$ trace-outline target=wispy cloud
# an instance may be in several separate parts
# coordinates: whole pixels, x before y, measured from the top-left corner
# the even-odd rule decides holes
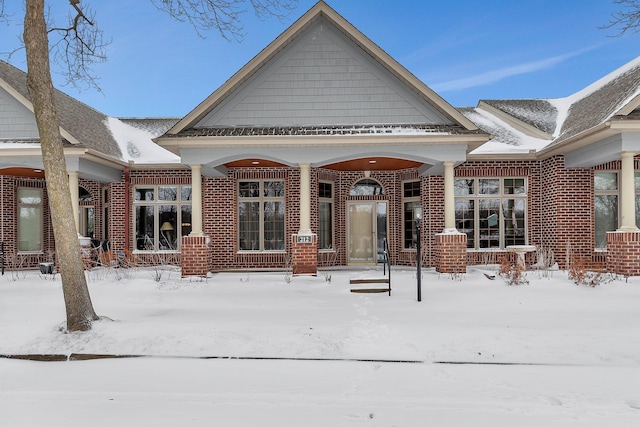
[[[582,54],[599,46],[598,45],[568,53],[536,61],[489,71],[471,76],[440,83],[430,85],[435,92],[440,92],[460,90],[490,84],[513,76],[531,73],[537,71],[551,68],[571,58]]]

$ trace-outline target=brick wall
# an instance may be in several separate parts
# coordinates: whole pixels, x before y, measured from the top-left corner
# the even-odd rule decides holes
[[[226,177],[203,177],[203,233],[211,238],[207,263],[209,270],[248,268],[284,268],[293,249],[290,238],[299,229],[299,170],[295,167],[247,168],[231,169]],[[594,251],[593,169],[566,169],[562,155],[541,161],[493,162],[466,162],[455,168],[455,177],[525,176],[528,180],[527,234],[529,244],[552,249],[561,268],[565,266],[568,246],[578,256],[592,263],[594,267],[605,263],[607,252]],[[344,265],[347,260],[347,201],[377,200],[388,202],[388,238],[392,263],[398,265],[415,265],[415,250],[403,248],[402,231],[402,182],[420,179],[424,219],[422,237],[423,265],[429,267],[437,266],[442,255],[435,237],[444,229],[444,181],[442,176],[419,177],[416,169],[397,171],[371,171],[370,178],[377,180],[385,189],[385,194],[371,197],[349,196],[352,184],[365,177],[363,171],[341,171],[311,168],[311,228],[313,233],[318,233],[318,209],[317,183],[322,180],[334,183],[334,249],[321,251],[316,255],[319,266]],[[286,183],[286,247],[284,252],[238,252],[236,223],[237,213],[236,183],[240,179],[283,179]],[[126,186],[124,180],[106,185],[110,190],[109,238],[114,250],[132,250],[135,240],[133,222],[134,208],[125,208],[126,192],[130,194],[135,184],[190,184],[191,174],[189,170],[131,171],[130,181]],[[16,188],[20,186],[44,187],[45,180],[0,176],[2,227],[0,231],[0,239],[9,243],[6,248],[8,254],[15,253],[16,231]],[[96,238],[102,238],[102,184],[80,179],[80,184],[92,194],[96,217]],[[53,250],[53,236],[45,190],[43,239],[45,251]],[[475,264],[499,258],[499,254],[471,251],[466,254],[466,263]],[[612,162],[598,166],[595,170],[619,170],[620,162]],[[621,262],[618,255],[612,255],[611,265]],[[535,254],[527,254],[528,262],[535,262]],[[640,169],[640,161],[636,159],[636,169]],[[618,250],[612,246],[609,251]]]
[[[607,232],[607,271],[614,272],[625,277],[634,276],[640,276],[640,232],[616,232]]]
[[[292,271],[294,275],[299,275],[303,274],[312,275],[317,275],[318,258],[317,243],[317,235],[314,234],[310,236],[311,240],[310,242],[298,242],[298,235],[294,233],[291,237],[291,255]]]
[[[181,241],[182,257],[181,271],[182,277],[195,276],[203,277],[207,275],[210,265],[211,251],[209,250],[208,239],[206,236],[183,236]]]
[[[436,272],[445,273],[451,274],[458,273],[466,273],[467,260],[466,253],[467,238],[466,234],[459,233],[441,233],[435,235],[435,246],[434,251]]]

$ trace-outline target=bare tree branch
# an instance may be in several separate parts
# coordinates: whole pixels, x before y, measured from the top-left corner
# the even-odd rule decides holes
[[[59,39],[51,42],[51,53],[52,61],[65,71],[66,84],[70,84],[80,89],[80,83],[85,82],[100,92],[93,69],[94,65],[106,61],[106,48],[111,41],[104,42],[102,30],[95,23],[95,13],[87,7],[80,7],[80,0],[68,0],[73,9],[68,16],[68,25],[64,27],[57,27],[52,24],[49,28],[49,33],[55,33],[59,34]]]
[[[189,22],[194,28],[199,36],[204,38],[204,33],[211,30],[217,30],[222,37],[229,41],[233,40],[240,41],[245,37],[244,29],[241,19],[241,15],[247,12],[246,5],[250,4],[257,16],[262,19],[269,17],[275,17],[283,21],[297,5],[297,0],[150,0],[157,9],[167,13],[173,18],[181,22]]]
[[[614,37],[622,37],[626,32],[635,33],[640,33],[640,0],[613,0],[614,4],[620,7],[619,11],[612,13],[609,23],[600,27],[602,29],[608,29],[616,27],[619,28],[619,32]]]

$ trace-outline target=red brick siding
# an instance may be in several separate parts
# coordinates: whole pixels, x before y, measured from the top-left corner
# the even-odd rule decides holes
[[[640,275],[640,232],[607,232],[607,270],[627,277]]]
[[[317,246],[317,235],[311,235],[312,242],[308,243],[299,243],[297,240],[297,234],[293,234],[291,237],[291,256],[292,270],[293,274],[308,274],[313,275],[317,274],[318,255]]]

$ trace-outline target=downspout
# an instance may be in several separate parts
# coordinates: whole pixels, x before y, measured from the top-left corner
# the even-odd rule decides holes
[[[129,166],[125,166],[124,172],[125,188],[125,250],[131,250],[130,243],[130,197],[131,199],[130,190],[130,170]]]

